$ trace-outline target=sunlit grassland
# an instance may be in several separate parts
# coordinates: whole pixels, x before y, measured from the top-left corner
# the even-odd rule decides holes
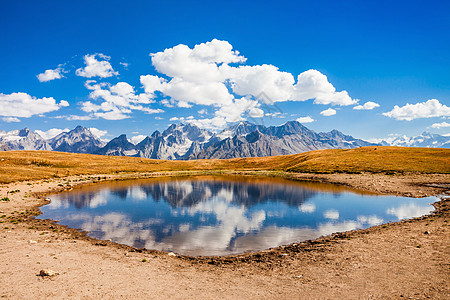
[[[45,179],[70,175],[85,175],[148,172],[195,171],[273,171],[309,173],[359,173],[366,172],[391,174],[412,173],[450,173],[450,149],[393,147],[364,147],[355,149],[342,149],[320,150],[292,155],[255,158],[242,158],[223,160],[213,159],[209,160],[176,161],[158,160],[130,157],[119,157],[44,151],[8,151],[0,152],[0,182],[5,183],[22,180],[32,180]]]

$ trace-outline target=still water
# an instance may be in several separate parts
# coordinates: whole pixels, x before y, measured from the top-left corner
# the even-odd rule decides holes
[[[362,193],[332,185],[276,179],[254,179],[239,177],[192,177],[190,178],[172,178],[119,182],[83,187],[72,191],[50,196],[51,203],[41,208],[43,214],[39,217],[57,220],[62,224],[88,232],[89,236],[141,248],[155,249],[189,255],[222,255],[267,249],[281,245],[312,239],[332,233],[368,227],[388,222],[425,215],[435,209],[429,204],[438,200],[433,197],[418,199]]]

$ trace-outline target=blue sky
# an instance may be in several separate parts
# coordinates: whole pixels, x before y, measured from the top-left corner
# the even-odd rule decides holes
[[[247,120],[268,125],[278,125],[298,118],[308,127],[316,131],[339,130],[359,138],[385,138],[392,134],[414,136],[426,131],[442,134],[450,133],[450,1],[260,1],[256,2],[228,1],[94,1],[2,1],[0,7],[0,131],[28,127],[55,134],[59,130],[81,125],[102,130],[106,139],[125,133],[130,137],[150,134],[180,120],[215,130],[239,120]]]

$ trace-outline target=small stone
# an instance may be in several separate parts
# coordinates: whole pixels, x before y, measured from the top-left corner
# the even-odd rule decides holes
[[[177,256],[175,253],[171,252],[170,253],[169,251],[168,256]]]
[[[30,240],[29,239],[29,243],[32,244],[36,244],[37,242],[38,241]]]
[[[294,277],[298,278],[302,278],[304,276],[302,275],[299,275]]]
[[[425,231],[424,234],[430,234],[432,232],[428,231]]]
[[[42,271],[41,269],[38,276],[45,277],[50,277],[55,276],[60,274],[52,270],[48,269],[43,269]]]

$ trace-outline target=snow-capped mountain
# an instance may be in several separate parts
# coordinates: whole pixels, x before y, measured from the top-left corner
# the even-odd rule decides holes
[[[137,156],[138,151],[136,149],[136,145],[135,145],[129,141],[128,140],[125,134],[120,135],[120,136],[115,138],[110,141],[102,148],[96,151],[95,154],[105,155],[112,156]]]
[[[85,153],[120,156],[131,156],[158,159],[180,160],[193,159],[226,158],[267,156],[292,154],[319,149],[346,148],[375,145],[343,134],[336,130],[325,133],[317,133],[295,121],[291,121],[279,126],[273,126],[267,127],[246,122],[240,122],[231,126],[216,134],[199,128],[192,124],[172,124],[162,132],[156,131],[137,144],[131,143],[124,134],[111,140],[106,145],[87,128],[79,126],[68,132],[64,132],[46,141],[40,136],[27,128],[20,130],[8,132],[0,132],[0,149],[23,150],[51,150],[78,153]]]
[[[43,139],[39,134],[27,128],[8,132],[0,131],[0,151],[17,150],[51,150],[67,152],[109,155],[143,157],[147,158],[177,160],[267,156],[292,154],[321,149],[354,148],[363,146],[378,145],[416,147],[450,148],[450,136],[446,136],[425,132],[415,137],[397,136],[384,140],[379,143],[372,143],[346,135],[336,130],[326,132],[316,133],[294,120],[281,125],[268,127],[247,122],[240,122],[229,127],[218,133],[213,133],[199,128],[192,124],[172,124],[162,132],[156,131],[137,144],[130,143],[125,134],[115,138],[106,145],[87,128],[79,126],[68,132],[62,133],[55,137],[48,140]]]
[[[227,128],[223,130],[216,135],[220,140],[223,140],[227,138],[231,138],[235,136],[244,136],[257,130],[262,131],[266,130],[264,129],[266,128],[262,125],[258,125],[250,123],[251,122],[242,121]]]
[[[7,150],[48,150],[77,153],[93,153],[102,147],[105,144],[88,129],[78,125],[76,128],[68,132],[64,132],[50,139],[44,139],[37,133],[27,128],[19,130],[15,130],[8,132],[0,131],[0,149]]]
[[[143,157],[157,159],[185,159],[192,153],[200,151],[213,135],[211,132],[201,129],[194,125],[188,124],[173,124],[161,133],[159,131],[155,131],[152,135],[147,137],[135,146],[138,151],[138,156]]]
[[[0,141],[0,151],[7,151],[11,150],[11,149],[6,142]]]
[[[52,148],[45,139],[43,139],[38,133],[31,131],[28,127],[20,130],[15,130],[8,132],[0,132],[0,141],[7,144],[11,150],[52,150]]]
[[[316,133],[295,121],[291,121],[282,125],[266,127],[261,125],[256,125],[246,122],[242,122],[225,130],[218,134],[218,136],[227,137],[213,143],[209,143],[199,152],[191,154],[189,159],[229,158],[267,156],[292,154],[314,150],[322,149],[345,148],[354,148],[362,146],[369,146],[374,144],[345,135],[336,130],[326,133]]]
[[[414,137],[409,137],[405,136],[395,137],[385,140],[381,142],[382,145],[391,146],[418,147],[422,147],[443,148],[450,148],[450,136],[445,136],[431,133],[427,132],[423,132],[422,134]]]
[[[48,141],[54,151],[70,152],[75,153],[94,153],[104,146],[105,144],[97,137],[87,128],[81,126],[77,126],[76,128],[68,132],[64,132],[49,140]]]

